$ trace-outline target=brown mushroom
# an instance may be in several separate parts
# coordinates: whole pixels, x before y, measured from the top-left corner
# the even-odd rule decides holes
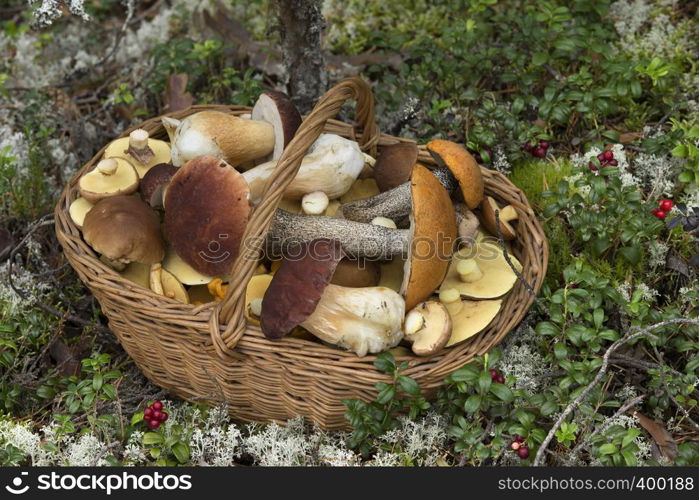
[[[123,195],[127,195],[135,192],[139,184],[139,178],[135,169],[127,160],[119,158],[111,158],[100,161],[93,170],[82,175],[78,182],[78,189],[82,197],[91,202],[95,203],[104,198]]]
[[[404,339],[412,344],[412,352],[419,356],[428,356],[439,352],[448,342],[452,333],[452,320],[446,307],[439,302],[431,300],[417,305],[406,314],[404,325]]]
[[[516,231],[509,222],[518,219],[518,214],[516,210],[511,204],[499,209],[497,202],[491,197],[486,197],[482,202],[480,208],[481,222],[486,229],[494,236],[498,236],[496,216],[494,212],[498,211],[499,226],[503,239],[507,241],[512,240],[516,237]]]
[[[407,182],[410,178],[413,167],[417,163],[418,149],[416,143],[398,143],[383,147],[380,152],[376,160],[374,167],[374,177],[379,190],[382,192],[390,190]]]
[[[275,138],[274,143],[274,148],[270,156],[264,161],[275,160],[280,158],[284,149],[293,138],[302,121],[302,117],[293,103],[285,93],[274,91],[266,91],[260,95],[252,110],[251,115],[252,120],[266,121],[273,126]]]
[[[237,257],[250,212],[249,193],[247,185],[241,174],[224,161],[210,156],[205,156],[189,161],[172,177],[165,194],[165,232],[169,241],[174,249],[181,258],[200,273],[211,276],[224,275],[228,273]]]
[[[475,335],[485,329],[497,315],[502,305],[502,300],[484,300],[474,301],[462,300],[458,290],[454,289],[447,289],[441,291],[439,295],[440,302],[445,306],[452,320],[452,333],[446,345],[448,347],[459,343]]]
[[[161,235],[159,219],[155,212],[137,197],[129,196],[116,196],[100,200],[86,215],[83,224],[83,236],[86,242],[91,245],[93,249],[114,261],[123,263],[138,262],[145,264],[154,264],[162,261],[164,254],[164,243]]]
[[[161,163],[154,166],[147,171],[141,180],[139,190],[142,199],[151,207],[156,208],[163,206],[163,197],[164,189],[177,171],[179,169],[168,163]]]
[[[343,258],[338,264],[335,270],[331,283],[337,285],[347,287],[356,288],[377,286],[380,278],[380,266],[378,262],[361,258],[357,259]]]
[[[446,166],[451,172],[459,183],[461,193],[468,208],[472,210],[478,207],[484,195],[484,182],[480,167],[470,153],[462,146],[451,141],[436,139],[431,141],[427,144],[427,148],[437,163]]]

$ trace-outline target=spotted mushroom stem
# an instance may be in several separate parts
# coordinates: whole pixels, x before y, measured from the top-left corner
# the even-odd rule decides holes
[[[352,201],[342,204],[338,210],[337,214],[348,220],[359,222],[368,223],[377,217],[385,217],[397,221],[405,219],[411,211],[411,185],[409,181],[372,197]],[[437,167],[431,171],[451,196],[458,184],[452,173],[445,167]]]
[[[138,129],[133,131],[129,135],[129,147],[136,151],[140,151],[144,150],[148,148],[149,133],[143,129]]]
[[[518,219],[518,215],[516,210],[511,204],[499,209],[499,217],[502,222],[507,222]]]
[[[456,269],[459,275],[460,280],[464,282],[469,283],[477,281],[482,278],[483,274],[477,263],[475,259],[465,259],[458,262]]]
[[[458,313],[462,309],[463,305],[461,299],[460,293],[457,289],[453,288],[449,288],[439,292],[439,299],[442,304],[446,307],[449,313],[453,315]]]
[[[153,292],[159,295],[163,296],[165,295],[164,290],[162,284],[162,267],[161,263],[151,264],[149,279],[150,283],[150,287]]]
[[[100,174],[107,176],[113,175],[116,171],[118,167],[118,163],[114,158],[109,158],[100,161],[96,167]]]
[[[407,255],[411,240],[410,230],[404,229],[392,229],[381,226],[323,216],[306,216],[293,214],[284,210],[278,209],[275,213],[272,223],[267,235],[266,246],[270,255],[281,255],[288,252],[294,243],[309,242],[320,238],[339,240],[346,254],[353,257],[361,257],[385,260],[397,255]]]

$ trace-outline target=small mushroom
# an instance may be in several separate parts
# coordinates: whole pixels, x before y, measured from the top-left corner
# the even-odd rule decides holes
[[[273,125],[275,138],[274,148],[270,156],[264,161],[275,160],[281,157],[283,150],[293,138],[302,121],[302,117],[293,103],[285,93],[274,91],[267,91],[260,95],[252,110],[250,119],[255,120],[265,121]]]
[[[198,157],[209,156],[224,160],[228,164],[235,167],[251,160],[265,157],[273,152],[275,144],[275,133],[273,125],[265,121],[244,119],[228,113],[210,110],[197,112],[181,120],[163,116],[162,123],[170,138],[172,161],[173,165],[180,166]]]
[[[158,294],[178,301],[189,305],[189,297],[187,291],[179,280],[173,275],[163,268],[160,262],[152,265],[150,269],[149,282],[151,290]]]
[[[455,203],[454,206],[455,210],[459,243],[470,246],[474,244],[478,236],[480,224],[476,215],[468,209],[466,205],[462,203]]]
[[[497,226],[495,212],[498,211],[499,226],[504,240],[508,241],[513,240],[516,236],[516,232],[510,222],[519,218],[518,214],[516,210],[512,205],[508,205],[502,208],[499,208],[496,201],[491,197],[486,197],[482,202],[480,208],[481,217],[480,220],[484,227],[494,236],[498,236]]]
[[[175,173],[168,186],[164,199],[165,213],[164,220],[167,239],[180,257],[198,272],[211,276],[224,275],[228,273],[237,257],[250,212],[249,192],[243,176],[223,160],[210,156],[204,156],[189,161]]]
[[[155,212],[137,197],[129,196],[116,196],[100,200],[88,213],[85,217],[83,225],[83,236],[85,240],[96,251],[114,261],[126,264],[134,261],[144,264],[154,264],[163,261],[164,252],[164,243],[161,235],[159,219]]]
[[[360,258],[358,259],[352,259],[345,257],[338,264],[332,278],[331,283],[336,285],[353,288],[359,288],[377,286],[379,282],[381,270],[378,262]]]
[[[413,167],[417,163],[418,153],[418,149],[416,143],[398,143],[383,147],[380,152],[376,160],[374,167],[374,176],[378,188],[380,192],[388,191],[407,182],[410,178]]]
[[[452,331],[452,320],[446,307],[440,302],[430,300],[419,304],[409,311],[405,318],[404,327],[405,334],[404,339],[412,344],[412,352],[419,356],[428,356],[437,353],[445,346],[451,337]]]
[[[305,195],[304,195],[301,201],[301,206],[304,213],[308,215],[317,215],[324,214],[329,204],[328,196],[323,191],[316,191]]]
[[[503,250],[495,244],[482,241],[470,248],[464,247],[454,254],[445,279],[441,285],[439,290],[455,289],[459,291],[462,296],[473,299],[487,299],[500,297],[510,291],[518,278],[504,258]],[[514,256],[509,256],[514,266],[521,272],[521,265]]]
[[[94,205],[93,203],[82,197],[77,197],[71,204],[69,208],[69,214],[72,220],[76,225],[77,227],[81,228],[83,224],[86,214],[91,210]]]
[[[177,171],[178,168],[168,163],[161,163],[154,166],[147,171],[141,180],[139,190],[141,197],[147,204],[153,208],[163,207],[163,197],[164,189]]]
[[[147,171],[152,167],[158,164],[170,162],[171,157],[170,152],[170,145],[166,142],[161,140],[150,138],[149,133],[143,129],[138,129],[131,132],[128,137],[123,137],[115,140],[110,143],[105,150],[102,158],[122,158],[128,161],[135,169],[139,178],[143,178]]]
[[[462,300],[459,291],[453,288],[440,291],[439,296],[439,300],[446,308],[452,320],[452,333],[446,345],[448,347],[459,343],[471,337],[486,328],[492,321],[498,313],[502,305],[502,300],[490,300],[468,301]]]
[[[332,240],[322,239],[298,245],[294,259],[284,259],[267,290],[262,302],[260,327],[267,338],[278,339],[290,333],[298,324],[323,341],[351,350],[359,356],[383,351],[397,345],[403,336],[401,325],[406,305],[398,293],[382,287],[351,288],[330,284],[335,268],[344,255],[340,243]]]
[[[135,192],[139,184],[139,177],[133,166],[127,160],[120,158],[111,158],[100,161],[95,168],[81,177],[78,182],[78,189],[82,197],[90,202],[95,203],[104,198],[123,195],[127,195]]]
[[[308,154],[303,158],[298,173],[286,189],[283,197],[297,201],[307,194],[316,191],[322,191],[331,199],[339,198],[349,190],[363,168],[365,156],[356,142],[333,134],[322,134],[314,143],[309,150]],[[251,200],[253,204],[259,203],[267,181],[276,167],[277,160],[261,164],[245,172],[243,176],[249,185]]]
[[[480,167],[470,153],[462,146],[451,141],[437,139],[430,141],[427,145],[427,149],[439,165],[444,165],[449,169],[456,179],[460,187],[460,191],[468,208],[472,210],[478,207],[484,195],[484,182]]]

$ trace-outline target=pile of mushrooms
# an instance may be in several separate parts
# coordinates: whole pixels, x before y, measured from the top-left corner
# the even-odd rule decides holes
[[[288,335],[310,338],[364,356],[407,344],[417,356],[432,356],[485,330],[497,315],[505,297],[515,284],[522,265],[511,254],[508,261],[495,235],[508,242],[517,237],[517,208],[499,206],[496,199],[485,196],[481,168],[465,148],[447,140],[432,140],[426,147],[438,165],[431,169],[418,162],[418,147],[410,141],[381,147],[377,159],[367,156],[354,141],[332,134],[322,134],[303,158],[298,173],[285,190],[265,240],[265,252],[245,292],[245,317],[272,342]],[[231,270],[244,244],[246,226],[281,155],[301,124],[302,118],[286,94],[265,91],[249,114],[240,116],[218,111],[199,111],[181,120],[162,117],[170,142],[153,138],[140,128],[106,146],[101,160],[78,180],[79,197],[70,205],[70,216],[103,263],[122,275],[124,286],[144,287],[167,299],[195,305],[220,301],[225,297]]]

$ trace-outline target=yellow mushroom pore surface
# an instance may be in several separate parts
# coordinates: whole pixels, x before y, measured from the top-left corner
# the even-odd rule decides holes
[[[245,315],[249,320],[251,316],[259,316],[253,311],[251,311],[251,305],[255,300],[262,299],[273,278],[272,274],[261,274],[252,277],[248,283],[246,288],[245,303]]]
[[[108,175],[101,172],[96,168],[86,174],[80,179],[79,183],[82,190],[92,193],[111,193],[122,192],[126,190],[132,191],[135,190],[138,183],[138,175],[132,166],[128,161],[121,159],[117,159],[117,167],[113,174]]]
[[[171,148],[168,142],[156,139],[148,138],[148,147],[153,151],[153,157],[148,163],[144,164],[140,162],[131,155],[127,153],[129,146],[129,137],[123,137],[112,142],[107,148],[103,156],[105,158],[121,158],[126,160],[132,164],[137,173],[139,178],[143,178],[146,172],[152,167],[160,163],[169,163],[171,160]]]
[[[467,339],[480,332],[488,326],[498,313],[502,304],[502,300],[481,300],[479,301],[462,301],[460,303],[453,303],[445,304],[452,320],[452,333],[450,338],[446,345],[448,347],[459,343]]]
[[[484,299],[500,297],[512,289],[518,278],[505,259],[502,250],[496,245],[484,242],[480,242],[469,249],[462,249],[454,255],[448,269],[446,277],[440,286],[440,290],[455,288],[462,296],[475,299]],[[477,277],[477,271],[473,274],[463,276],[459,274],[459,266],[463,270],[474,264],[459,264],[464,261],[472,260],[483,275],[479,278],[469,282],[470,276]],[[521,272],[522,266],[514,256],[510,255],[510,259],[517,270]]]

